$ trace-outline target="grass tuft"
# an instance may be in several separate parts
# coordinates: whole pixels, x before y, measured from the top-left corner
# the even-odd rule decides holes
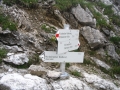
[[[7,54],[7,50],[5,49],[0,49],[0,63],[1,63],[3,58],[5,58]]]
[[[4,15],[5,14],[1,14],[0,12],[0,25],[4,31],[5,30],[7,29],[7,28],[12,31],[17,30],[17,27],[15,26],[17,26],[14,22],[10,21],[9,17]]]
[[[79,72],[75,70],[76,71],[71,71],[71,74],[75,76],[80,77],[81,76],[80,72]]]

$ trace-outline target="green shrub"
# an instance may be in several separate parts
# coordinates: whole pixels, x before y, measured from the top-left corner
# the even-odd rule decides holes
[[[23,5],[24,3],[24,6],[26,6],[30,8],[33,8],[38,7],[38,0],[22,0],[20,1]]]
[[[89,65],[93,63],[88,59],[84,59],[83,65],[84,64]]]
[[[110,40],[112,42],[115,44],[119,44],[120,42],[120,37],[116,36],[117,37],[111,37]]]
[[[120,26],[120,16],[116,15],[114,15],[111,17],[111,21],[115,24],[119,26]]]
[[[17,30],[17,27],[15,26],[17,26],[14,22],[10,21],[10,20],[7,15],[6,17],[5,15],[0,13],[0,26],[2,26],[3,30],[7,30],[5,29],[9,28],[9,30],[14,31],[12,30]]]
[[[84,7],[85,1],[83,0],[54,0],[56,1],[56,5],[55,5],[59,10],[63,10],[63,11],[68,9],[78,4],[81,4],[84,8],[85,6]]]
[[[0,49],[0,63],[1,63],[3,58],[5,58],[7,54],[7,50],[3,49]]]
[[[71,71],[71,74],[75,76],[80,77],[81,76],[80,72],[79,72],[75,70],[76,71]]]
[[[66,66],[64,67],[69,68],[70,67],[70,63],[66,63]]]
[[[114,74],[120,74],[120,66],[115,66],[111,68],[110,71]]]
[[[112,16],[114,13],[112,9],[112,5],[105,5],[104,3],[100,2],[95,5],[98,6],[102,9],[104,9],[103,15],[104,14],[110,16]]]
[[[106,21],[99,12],[94,11],[92,12],[94,16],[95,17],[97,22],[96,23],[97,27],[107,27],[108,25]]]

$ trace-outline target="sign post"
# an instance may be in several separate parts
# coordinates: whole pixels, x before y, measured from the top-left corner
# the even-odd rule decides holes
[[[65,65],[66,65],[65,61],[63,62],[61,62],[60,67],[61,73],[62,73],[60,77],[60,78],[64,79],[69,77],[70,76],[66,73],[65,72]],[[66,25],[65,23],[64,28],[65,29],[69,30],[69,25]]]
[[[56,38],[58,42],[58,47],[57,51],[44,51],[39,57],[45,62],[58,62],[62,63],[60,65],[61,76],[60,77],[61,79],[65,79],[69,77],[69,74],[65,72],[65,68],[66,62],[77,63],[83,63],[84,56],[84,52],[68,52],[79,48],[80,44],[79,39],[79,30],[71,29],[69,29],[69,25],[65,24],[64,27],[64,29],[59,29],[55,35]]]

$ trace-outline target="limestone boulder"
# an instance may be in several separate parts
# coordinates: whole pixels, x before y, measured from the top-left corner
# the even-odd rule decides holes
[[[2,59],[6,62],[8,62],[12,63],[16,65],[22,65],[28,62],[29,60],[26,54],[24,53],[8,53],[6,58]]]
[[[120,62],[120,56],[116,53],[114,45],[110,44],[109,43],[106,47],[107,52],[109,56],[110,56],[115,60],[119,62]]]
[[[31,65],[28,70],[29,70],[32,75],[42,76],[46,76],[47,75],[47,71],[48,71],[46,68],[39,65]]]
[[[79,22],[85,25],[91,26],[94,27],[96,26],[96,19],[92,18],[92,16],[81,7],[79,3],[77,7],[73,7],[71,13],[72,11],[72,13]],[[88,10],[87,9],[87,11],[88,11]]]
[[[88,26],[83,27],[81,29],[81,33],[85,39],[86,39],[88,43],[92,50],[93,49],[97,49],[102,47],[105,46],[106,40],[103,35],[99,30],[92,28]]]

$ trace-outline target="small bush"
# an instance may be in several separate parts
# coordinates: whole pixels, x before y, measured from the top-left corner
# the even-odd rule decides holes
[[[69,68],[70,67],[70,63],[66,63],[66,66],[64,67]]]
[[[25,4],[23,5],[29,8],[34,8],[38,7],[38,0],[22,0],[20,2],[23,4]]]
[[[89,55],[93,55],[91,56],[95,55],[96,52],[94,51],[88,51]]]
[[[12,31],[15,30],[17,30],[16,24],[13,22],[9,20],[8,16],[3,15],[5,14],[0,14],[0,26],[2,26],[3,30],[6,30],[7,28]]]
[[[89,65],[93,63],[88,59],[84,59],[83,65],[84,64],[86,64]]]
[[[93,14],[96,19],[97,23],[96,22],[97,27],[107,27],[108,25],[106,21],[99,12],[94,11]]]
[[[85,1],[83,0],[54,0],[56,1],[56,5],[55,5],[58,9],[63,11],[68,9],[80,3],[82,5],[86,4],[85,3]],[[83,7],[84,7],[84,6],[83,5]]]
[[[76,71],[71,71],[71,74],[75,76],[80,77],[81,76],[80,72],[79,72],[75,70]]]
[[[120,74],[120,66],[115,66],[111,68],[110,71],[114,74]]]
[[[56,41],[56,37],[54,36],[53,35],[50,39],[51,42],[55,42]]]
[[[111,37],[110,40],[112,42],[115,44],[119,44],[120,42],[120,37],[116,36],[118,37]]]
[[[120,26],[120,16],[116,15],[113,15],[111,18],[112,22],[117,25]]]
[[[3,58],[5,58],[7,54],[7,50],[3,49],[0,49],[0,63],[1,63]]]

